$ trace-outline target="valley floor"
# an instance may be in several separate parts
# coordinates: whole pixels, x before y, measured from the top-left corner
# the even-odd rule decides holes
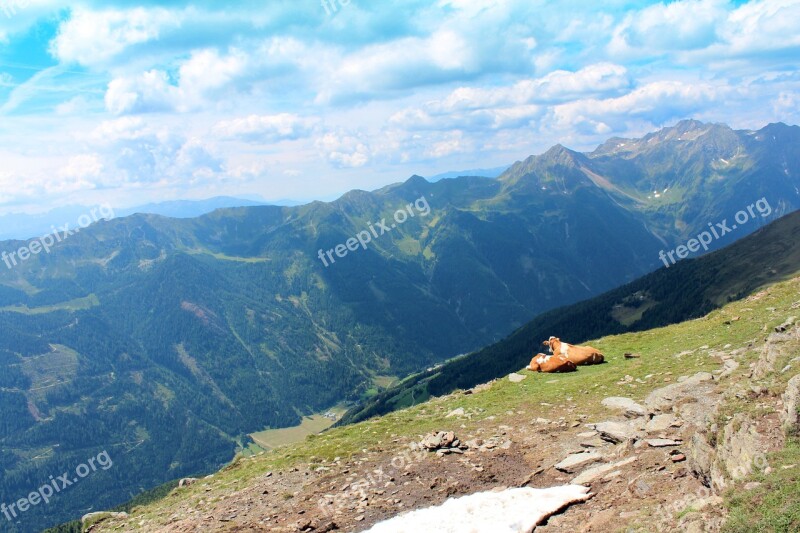
[[[241,457],[216,475],[190,482],[161,501],[134,510],[128,517],[104,520],[93,531],[361,531],[400,512],[439,504],[452,497],[505,487],[546,487],[576,483],[589,484],[594,497],[584,503],[575,504],[536,528],[536,532],[741,531],[797,531],[800,527],[800,453],[794,439],[800,380],[789,380],[800,373],[800,327],[787,324],[787,318],[800,313],[800,277],[773,286],[700,319],[652,331],[614,336],[590,342],[607,354],[608,363],[561,375],[532,374],[528,371],[465,391],[461,391],[387,416],[309,437],[305,442],[252,457]],[[436,453],[421,450],[419,443],[432,431],[453,431],[462,445]],[[627,359],[623,353],[636,353],[640,357]],[[785,331],[773,331],[783,323]]]

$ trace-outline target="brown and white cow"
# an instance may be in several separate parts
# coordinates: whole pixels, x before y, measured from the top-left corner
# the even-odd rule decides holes
[[[535,372],[556,373],[575,371],[577,369],[576,365],[565,356],[559,354],[557,355],[548,355],[539,353],[532,359],[527,369]]]
[[[576,365],[587,365],[604,363],[604,356],[597,349],[590,346],[577,346],[562,342],[559,338],[551,336],[549,340],[543,342],[543,345],[548,346],[553,354],[563,355]]]

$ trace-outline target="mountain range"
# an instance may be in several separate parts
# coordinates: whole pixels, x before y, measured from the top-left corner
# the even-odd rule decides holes
[[[58,208],[39,214],[11,213],[0,216],[0,240],[23,239],[41,236],[52,232],[54,227],[58,228],[66,223],[70,223],[74,226],[76,221],[82,216],[90,213],[94,206],[71,205]],[[139,213],[160,215],[175,218],[194,218],[220,208],[265,205],[266,202],[241,198],[226,197],[222,196],[203,200],[178,200],[147,204],[129,208],[110,208],[114,216],[123,217]],[[290,200],[271,202],[275,205],[299,205]]]
[[[639,139],[612,139],[588,154],[558,146],[513,165],[498,178],[463,177],[431,183],[418,176],[373,192],[353,191],[333,202],[294,206],[261,206],[220,209],[196,218],[179,219],[140,214],[99,222],[59,240],[49,253],[33,253],[29,241],[2,241],[0,254],[16,254],[16,265],[0,264],[0,462],[5,475],[0,482],[0,501],[12,501],[37,482],[106,449],[116,462],[103,480],[78,485],[57,502],[30,510],[17,530],[59,522],[93,506],[110,507],[164,481],[216,468],[249,442],[249,432],[297,424],[303,416],[341,403],[367,400],[387,377],[400,377],[500,340],[541,313],[603,293],[664,265],[658,252],[675,249],[712,225],[751,207],[747,223],[708,244],[717,249],[800,207],[800,128],[776,123],[756,131],[735,131],[723,125],[685,121]],[[642,307],[623,302],[622,313],[635,313]],[[759,200],[770,210],[752,210]],[[503,369],[510,360],[491,363]]]

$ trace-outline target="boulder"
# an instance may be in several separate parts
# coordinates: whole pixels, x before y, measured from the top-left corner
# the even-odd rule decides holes
[[[602,400],[601,404],[607,408],[622,411],[627,418],[633,418],[641,416],[645,416],[647,412],[646,408],[631,399],[623,397],[610,397]]]
[[[432,452],[444,449],[459,447],[461,444],[453,432],[438,431],[440,432],[434,432],[426,436],[418,445],[421,448]]]
[[[558,463],[554,467],[558,470],[568,473],[575,473],[583,467],[603,460],[603,455],[596,452],[589,452],[585,453],[578,453],[570,455]]]
[[[792,433],[797,433],[800,425],[800,413],[797,412],[800,407],[800,373],[789,380],[787,387],[783,395],[783,399],[784,407],[781,413],[781,418],[785,431]]]
[[[124,512],[93,512],[82,516],[81,521],[83,527],[94,525],[106,520],[113,519],[124,519],[128,518],[128,514]]]
[[[655,415],[651,420],[649,420],[645,427],[645,431],[649,433],[658,433],[666,431],[673,427],[678,427],[682,424],[676,417],[670,414]]]
[[[636,439],[640,434],[638,429],[634,424],[623,422],[608,421],[595,424],[594,428],[599,434],[602,439],[614,443],[622,443]]]
[[[572,480],[572,483],[578,485],[586,485],[591,483],[610,472],[637,461],[637,457],[634,456],[619,462],[600,465],[589,469],[585,471]]]
[[[647,439],[645,442],[651,447],[669,447],[680,446],[681,442],[670,439]]]
[[[784,332],[791,328],[797,321],[797,317],[791,316],[782,324],[774,328],[775,332],[780,333]]]
[[[700,372],[679,383],[672,384],[653,391],[647,397],[644,402],[645,407],[654,413],[659,411],[666,412],[670,411],[673,405],[685,398],[691,398],[703,393],[703,384],[706,382],[713,383],[713,375],[708,372]]]
[[[515,373],[511,373],[508,377],[509,381],[513,383],[518,383],[526,379],[528,377],[527,376]]]

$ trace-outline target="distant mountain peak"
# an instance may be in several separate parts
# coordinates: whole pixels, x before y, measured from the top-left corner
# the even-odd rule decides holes
[[[582,157],[582,154],[569,149],[561,144],[556,144],[544,153],[536,158],[540,162],[546,164],[563,164],[571,165],[575,164],[578,158]]]
[[[666,129],[675,129],[684,132],[705,129],[710,125],[694,119],[685,119],[680,121],[676,125],[671,128],[663,128]]]

